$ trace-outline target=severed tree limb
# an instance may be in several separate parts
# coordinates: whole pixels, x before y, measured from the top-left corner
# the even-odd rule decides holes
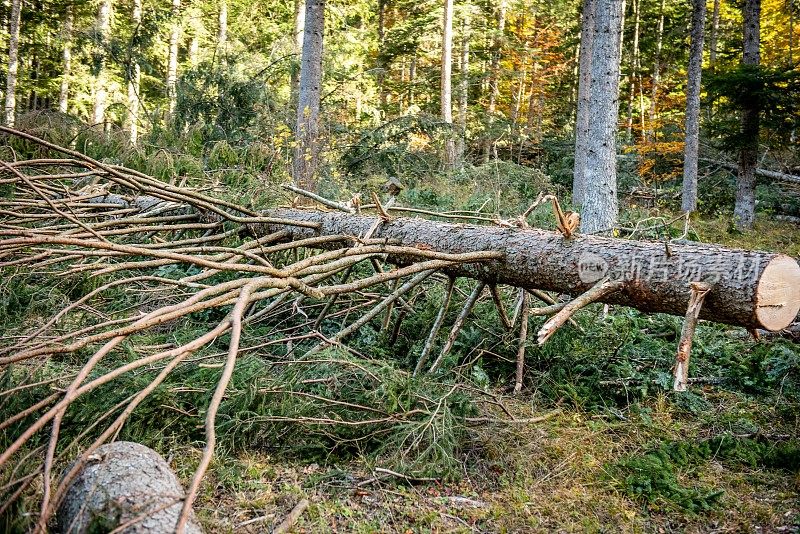
[[[498,289],[496,284],[491,284],[489,286],[492,297],[497,309],[499,317],[504,327],[507,331],[511,331],[513,328],[512,322],[509,318]]]
[[[682,392],[687,390],[688,384],[688,372],[691,348],[694,334],[698,320],[699,315],[704,299],[711,289],[711,285],[703,282],[690,282],[691,293],[677,351],[675,367],[674,368],[674,383],[673,387],[674,391]]]
[[[522,301],[520,331],[518,345],[516,368],[516,373],[514,390],[514,394],[520,393],[522,388],[524,369],[524,365],[526,346],[528,333],[529,311],[529,297],[526,292],[523,292]]]
[[[453,289],[456,281],[455,277],[449,277],[447,286],[445,291],[445,295],[428,337],[423,347],[422,352],[413,372],[414,376],[418,374],[427,362],[439,331],[443,322],[452,297]]]
[[[532,289],[528,292],[542,301],[550,305],[549,307],[541,308],[533,308],[530,313],[533,315],[549,315],[553,313],[556,313],[562,309],[561,303],[559,303],[546,292],[536,289]],[[583,333],[583,330],[574,319],[570,317],[569,320],[570,324],[580,332]],[[555,309],[558,305],[559,309]],[[563,302],[564,306],[567,304]]]
[[[289,514],[272,532],[272,534],[284,534],[290,530],[308,507],[310,503],[308,499],[301,499],[293,508]]]
[[[619,290],[626,284],[622,281],[612,281],[607,278],[604,278],[599,281],[590,289],[569,302],[564,308],[546,322],[539,331],[537,337],[538,344],[541,345],[551,337],[555,331],[559,328],[580,309],[600,299],[609,294]]]
[[[486,285],[484,281],[479,281],[475,288],[467,299],[461,312],[457,318],[452,328],[445,344],[440,354],[431,366],[428,372],[433,373],[439,368],[442,363],[444,358],[452,348],[459,333],[465,321],[471,312],[472,309],[482,293]]]
[[[356,210],[346,205],[326,198],[311,192],[302,189],[290,184],[284,184],[282,187],[287,190],[311,199],[327,207],[351,214],[356,213]]]

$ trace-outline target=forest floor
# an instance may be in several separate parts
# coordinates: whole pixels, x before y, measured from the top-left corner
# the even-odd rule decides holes
[[[741,329],[706,324],[699,329],[695,357],[702,358],[731,349],[714,344],[719,334],[742,344],[734,350],[761,354],[783,354],[785,375],[771,387],[758,377],[760,361],[744,358],[726,371],[726,380],[693,384],[690,393],[678,396],[664,389],[637,390],[637,382],[608,384],[595,375],[580,386],[622,390],[622,396],[604,406],[592,405],[581,394],[567,395],[553,402],[535,388],[517,397],[497,391],[508,410],[520,419],[550,414],[543,422],[486,424],[472,429],[461,459],[463,470],[459,481],[450,483],[403,479],[367,468],[370,462],[356,461],[343,463],[305,460],[283,454],[284,443],[275,443],[275,451],[253,451],[217,460],[195,509],[210,532],[266,532],[279,523],[301,499],[308,498],[311,504],[294,527],[297,532],[526,532],[538,531],[589,532],[800,532],[800,401],[788,385],[800,372],[800,347],[784,340],[755,342]],[[703,240],[735,247],[765,249],[800,256],[800,227],[760,217],[754,233],[732,235],[724,220],[699,220],[693,225]],[[199,458],[200,449],[185,448],[179,454]],[[189,478],[194,465],[186,465],[182,476]],[[665,354],[675,341],[667,336]]]

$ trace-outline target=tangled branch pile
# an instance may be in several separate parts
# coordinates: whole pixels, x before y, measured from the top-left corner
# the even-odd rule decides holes
[[[498,251],[452,254],[390,244],[384,239],[341,234],[286,242],[288,229],[259,235],[257,229],[269,224],[315,228],[314,224],[263,216],[243,206],[212,198],[195,190],[165,184],[133,170],[100,162],[19,132],[4,130],[66,157],[0,162],[1,212],[0,266],[8,295],[14,295],[14,287],[54,280],[70,297],[56,313],[19,327],[19,335],[5,337],[0,353],[3,386],[0,394],[3,440],[0,456],[0,516],[27,491],[42,495],[36,528],[44,530],[74,477],[96,448],[119,435],[127,421],[156,395],[162,395],[171,375],[192,373],[197,388],[187,391],[186,416],[205,412],[205,448],[184,500],[179,529],[184,525],[214,453],[218,428],[233,422],[263,428],[280,424],[283,439],[328,439],[352,447],[394,440],[409,464],[448,454],[444,440],[454,426],[452,408],[465,404],[457,386],[427,390],[407,373],[349,350],[341,341],[372,319],[384,313],[386,326],[396,332],[402,317],[413,309],[404,297],[440,282],[433,275],[440,269],[465,262],[476,263],[499,257]],[[387,254],[412,255],[416,261],[402,268],[386,269],[382,263]],[[116,399],[104,413],[82,404],[92,394]],[[230,384],[237,364],[249,370],[250,384]],[[56,469],[77,452],[78,460],[60,477]],[[342,323],[332,335],[321,334],[323,321]],[[42,371],[55,366],[70,370],[56,379]],[[312,247],[336,242],[340,248],[313,254]],[[295,434],[292,423],[314,428]],[[254,411],[254,404],[271,405],[267,410]],[[40,304],[33,299],[21,305],[30,308]],[[228,345],[222,352],[214,350],[222,340]],[[391,325],[395,305],[401,311]]]

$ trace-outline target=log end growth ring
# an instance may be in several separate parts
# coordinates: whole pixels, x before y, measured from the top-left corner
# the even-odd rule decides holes
[[[759,280],[756,292],[756,318],[765,330],[777,331],[787,327],[795,320],[800,309],[800,266],[794,258],[784,255],[776,255],[765,268]]]

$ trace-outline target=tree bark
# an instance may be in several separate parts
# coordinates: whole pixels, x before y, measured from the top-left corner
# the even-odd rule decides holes
[[[56,516],[61,531],[80,533],[109,530],[130,523],[121,531],[127,534],[166,534],[174,532],[184,495],[184,491],[176,476],[161,456],[151,449],[137,443],[120,441],[100,446],[90,458],[88,463],[70,485]],[[198,534],[203,532],[195,518],[191,518],[184,532]]]
[[[621,12],[622,2],[618,0],[595,0],[594,21],[594,34],[592,46],[591,89],[588,112],[590,117],[586,142],[586,155],[583,179],[584,195],[581,216],[581,232],[593,233],[610,229],[616,225],[618,214],[616,168],[616,140],[618,127],[620,50]]]
[[[16,93],[17,77],[19,66],[19,43],[21,16],[22,0],[12,0],[11,7],[11,12],[9,22],[9,32],[8,59],[5,102],[5,125],[13,127],[15,123],[16,107]]]
[[[706,282],[712,285],[700,318],[741,326],[779,330],[792,323],[800,309],[800,267],[793,258],[779,254],[731,249],[705,244],[670,244],[668,249],[663,242],[648,242],[582,235],[567,239],[559,233],[535,229],[524,230],[494,227],[450,224],[422,219],[395,218],[378,225],[373,237],[386,239],[397,244],[442,252],[458,253],[494,250],[504,252],[504,259],[478,264],[460,265],[447,270],[448,275],[470,277],[492,284],[500,283],[530,289],[540,289],[578,295],[588,290],[604,277],[625,282],[622,289],[604,298],[605,302],[635,307],[643,311],[685,315],[691,292],[690,282]],[[267,225],[256,229],[260,235],[286,229],[293,240],[320,235],[362,235],[379,222],[378,218],[334,212],[280,209],[267,212],[271,216],[320,224],[320,229]],[[388,257],[393,264],[411,263],[411,257]]]
[[[718,34],[720,15],[720,0],[714,0],[709,47],[709,66],[713,72],[716,62]]]
[[[313,192],[317,191],[317,172],[319,160],[319,120],[322,79],[322,64],[325,0],[306,0],[306,6],[300,82],[298,99],[296,131],[296,145],[293,164],[293,181],[298,187]]]
[[[633,133],[632,129],[633,121],[633,104],[635,97],[637,76],[640,71],[640,52],[639,48],[640,24],[640,8],[641,0],[633,0],[632,6],[634,18],[633,39],[631,60],[629,78],[629,86],[626,133],[627,139],[630,142],[633,138]],[[641,106],[639,112],[642,113]]]
[[[496,156],[496,149],[491,131],[496,111],[496,106],[499,95],[499,79],[500,73],[499,64],[502,53],[506,18],[506,9],[505,0],[500,0],[498,5],[497,22],[497,33],[493,43],[493,50],[491,59],[490,74],[488,83],[490,92],[487,110],[488,120],[487,131],[484,143],[483,152],[483,161],[487,163],[492,155]]]
[[[99,6],[96,24],[96,29],[98,37],[99,58],[98,70],[95,80],[95,87],[94,102],[92,120],[93,124],[98,125],[105,123],[105,115],[107,104],[107,84],[106,59],[109,45],[110,27],[112,4],[111,0],[102,0]]]
[[[172,118],[177,102],[177,81],[178,59],[178,49],[181,30],[180,12],[181,4],[181,0],[172,0],[171,26],[170,31],[168,53],[168,60],[166,82],[166,87],[168,102],[168,114]]]
[[[377,30],[378,40],[378,46],[376,67],[378,70],[377,81],[379,96],[379,101],[380,109],[385,111],[387,103],[387,92],[385,84],[388,66],[382,55],[384,53],[385,39],[385,27],[386,9],[388,0],[378,0],[378,26]]]
[[[694,212],[697,208],[697,182],[699,147],[699,128],[702,61],[706,7],[705,0],[693,0],[690,52],[686,96],[685,140],[682,200],[682,211],[687,212]]]
[[[757,98],[753,97],[748,99],[742,110],[741,125],[741,133],[742,143],[739,150],[736,200],[734,210],[734,225],[741,230],[752,229],[755,218],[755,192],[756,178],[755,171],[757,166],[760,119],[760,106]],[[743,10],[743,54],[742,65],[757,68],[760,62],[760,16],[761,4],[760,0],[746,0]]]
[[[575,207],[580,209],[584,203],[585,185],[585,176],[587,161],[589,126],[589,107],[591,92],[592,49],[594,33],[594,12],[596,0],[583,0],[583,5],[581,29],[579,59],[579,76],[575,133],[575,146],[572,202]]]
[[[461,35],[460,72],[459,87],[458,110],[458,130],[456,154],[460,166],[463,166],[465,160],[466,146],[466,138],[468,107],[469,85],[470,43],[470,5],[468,1],[464,7],[464,16],[462,22]]]
[[[64,24],[62,31],[63,48],[62,55],[62,68],[63,70],[61,78],[59,97],[59,111],[65,114],[68,112],[69,90],[71,70],[72,52],[72,35],[73,13],[73,7],[70,3],[65,9]]]
[[[131,69],[129,76],[127,89],[128,95],[128,110],[129,114],[128,118],[129,138],[130,143],[135,146],[138,141],[138,126],[140,103],[140,99],[139,95],[140,89],[141,69],[138,59],[139,50],[138,46],[140,25],[142,20],[142,5],[141,0],[134,0],[133,4],[131,17],[134,29],[133,40],[133,55]]]
[[[654,126],[656,117],[658,93],[660,81],[661,61],[661,55],[663,44],[663,40],[665,12],[665,0],[661,0],[659,19],[657,30],[657,34],[656,47],[652,79],[651,98],[649,114],[649,125],[646,134],[646,138],[651,141],[655,139],[656,131]]]
[[[294,5],[294,35],[293,44],[294,48],[293,52],[295,55],[297,63],[292,69],[290,82],[291,86],[290,104],[296,107],[298,99],[300,80],[300,63],[303,50],[305,19],[305,0],[295,0]]]
[[[227,65],[227,21],[228,13],[227,0],[220,0],[219,4],[218,23],[217,46],[217,53],[220,59],[220,63],[223,67]]]
[[[445,140],[444,163],[446,169],[451,170],[455,163],[455,148],[452,127],[453,122],[452,111],[452,75],[453,5],[453,0],[444,0],[442,31],[441,79],[440,92],[440,102],[442,121],[450,127]]]

